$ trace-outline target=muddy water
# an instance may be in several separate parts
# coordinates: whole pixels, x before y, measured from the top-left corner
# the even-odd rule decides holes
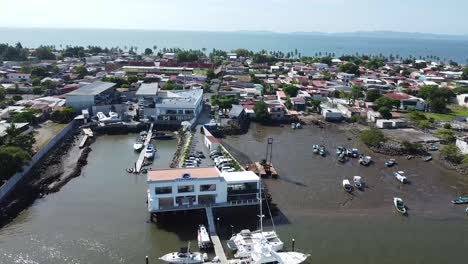
[[[289,242],[291,238],[296,238],[296,247],[311,254],[310,263],[466,263],[466,253],[468,249],[468,216],[464,213],[465,207],[452,205],[449,201],[459,194],[468,194],[468,188],[456,173],[446,170],[436,164],[415,160],[398,159],[399,165],[388,169],[384,164],[385,157],[375,155],[365,151],[372,156],[375,162],[366,168],[358,164],[357,158],[343,164],[338,162],[335,152],[337,146],[356,147],[364,149],[357,140],[334,127],[323,129],[309,127],[299,130],[293,130],[288,127],[266,127],[254,125],[247,135],[228,137],[226,142],[253,160],[265,159],[266,143],[268,137],[274,138],[273,155],[273,162],[280,175],[280,180],[266,180],[266,184],[281,212],[275,219],[279,231],[284,241]],[[354,175],[361,175],[367,187],[362,191],[355,191],[352,195],[345,193],[341,187],[342,180],[347,177],[351,182]],[[398,214],[393,210],[392,199],[397,196],[403,198],[409,207],[407,218]],[[412,183],[404,186],[395,181],[391,173],[397,170],[404,170]],[[324,145],[330,153],[325,158],[312,153],[312,144]]]

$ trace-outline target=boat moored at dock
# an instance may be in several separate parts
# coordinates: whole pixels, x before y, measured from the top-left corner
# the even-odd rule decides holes
[[[198,245],[199,249],[208,249],[213,247],[213,244],[207,231],[207,230],[204,225],[200,225],[198,229],[198,235],[197,237],[198,241]]]
[[[146,147],[144,157],[148,159],[152,159],[154,157],[155,149],[153,144],[148,144]]]
[[[181,248],[179,252],[175,252],[169,253],[159,258],[161,260],[167,263],[176,264],[197,264],[204,263],[208,258],[206,253],[194,252],[190,252],[189,247],[183,247],[185,248]]]

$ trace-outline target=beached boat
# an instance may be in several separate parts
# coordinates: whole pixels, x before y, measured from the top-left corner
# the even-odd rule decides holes
[[[319,149],[319,153],[321,156],[325,156],[326,154],[326,150],[324,146],[320,146]]]
[[[465,214],[466,212],[468,215],[468,206],[465,210]]]
[[[342,183],[343,187],[347,193],[348,191],[350,194],[353,190],[353,188],[348,179],[344,179]]]
[[[354,184],[356,188],[360,189],[364,188],[363,187],[362,177],[360,176],[354,176],[353,179]]]
[[[427,156],[422,158],[423,160],[423,161],[427,162],[432,160],[432,156]]]
[[[402,171],[397,171],[399,172],[394,172],[394,175],[397,180],[402,183],[407,183],[408,181],[406,177],[405,175],[404,177],[404,172]]]
[[[354,148],[351,150],[350,156],[351,154],[351,157],[356,158],[359,156],[359,152],[358,149]]]
[[[200,225],[198,229],[198,235],[197,237],[198,241],[198,245],[199,249],[208,249],[213,247],[213,244],[207,231],[204,225]]]
[[[453,204],[464,204],[468,203],[468,197],[459,197],[453,200],[452,201]]]
[[[344,147],[340,146],[338,146],[336,152],[337,155],[341,155],[346,149]]]
[[[152,159],[154,156],[155,150],[153,144],[148,144],[145,150],[145,152],[144,157],[148,159]]]
[[[206,253],[203,254],[199,252],[190,252],[189,248],[187,247],[183,247],[179,252],[175,252],[169,253],[159,258],[161,260],[167,263],[178,264],[197,264],[205,262],[208,258]]]
[[[291,123],[291,127],[292,129],[296,129],[296,124],[295,123]]]
[[[371,157],[369,156],[365,156],[361,155],[359,159],[359,163],[364,166],[368,166],[371,162]]]
[[[395,165],[396,164],[396,160],[394,159],[390,159],[386,161],[385,160],[385,164],[387,167],[391,167]]]
[[[346,157],[345,153],[343,153],[339,154],[339,156],[338,161],[342,163],[346,162],[347,160],[347,155]]]
[[[295,128],[297,129],[301,129],[302,127],[301,123],[296,123]]]
[[[431,151],[436,151],[440,149],[436,146],[434,145],[430,145],[432,146],[428,149]]]
[[[405,205],[402,199],[397,197],[396,197],[392,199],[394,200],[393,201],[394,205],[398,212],[400,212],[402,214],[406,214],[407,212],[406,206]]]
[[[313,153],[318,154],[319,152],[319,146],[317,145],[313,145],[312,149],[313,147]]]

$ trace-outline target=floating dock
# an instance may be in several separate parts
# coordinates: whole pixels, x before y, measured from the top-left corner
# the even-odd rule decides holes
[[[216,226],[213,214],[212,209],[211,207],[206,207],[205,210],[208,221],[208,228],[209,232],[214,248],[216,256],[220,259],[220,263],[228,263],[228,261],[221,243],[216,231]]]
[[[248,166],[249,170],[253,171],[254,172],[261,177],[267,177],[272,176],[270,177],[277,178],[278,176],[278,174],[275,169],[273,165],[273,164],[266,165],[264,166],[259,162],[255,162],[255,163]]]
[[[151,123],[147,136],[144,142],[144,146],[140,153],[139,157],[136,163],[135,168],[136,173],[140,173],[141,170],[143,166],[145,158],[145,153],[146,147],[150,142],[152,138],[153,123]]]

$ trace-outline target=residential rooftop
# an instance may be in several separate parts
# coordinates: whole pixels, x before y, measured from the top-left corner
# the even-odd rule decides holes
[[[97,95],[102,93],[109,89],[114,87],[117,84],[109,82],[96,81],[96,82],[91,83],[84,86],[67,94],[68,95]]]

